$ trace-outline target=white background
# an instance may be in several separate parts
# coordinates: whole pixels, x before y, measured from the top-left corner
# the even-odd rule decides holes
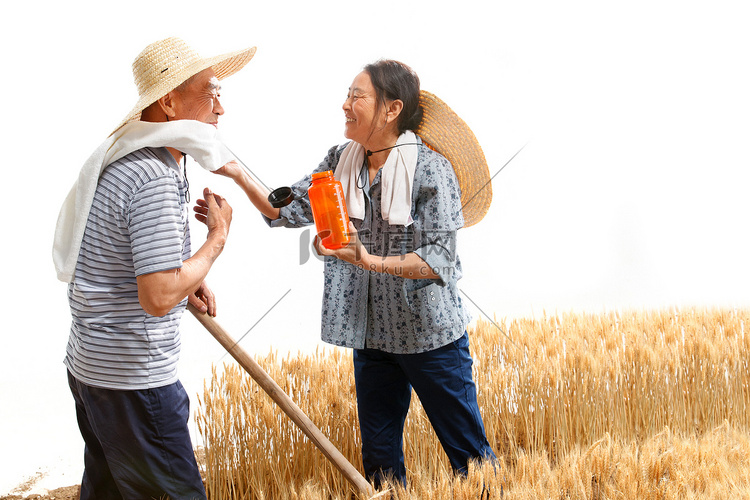
[[[257,55],[244,70],[223,82],[224,115],[219,125],[229,147],[271,187],[291,184],[319,164],[329,147],[344,141],[342,104],[350,82],[365,64],[382,57],[403,60],[419,73],[423,88],[440,96],[473,128],[494,175],[524,143],[527,147],[493,180],[494,202],[483,222],[458,234],[465,275],[459,286],[479,307],[470,306],[476,318],[486,313],[499,319],[560,313],[698,306],[749,307],[748,214],[750,105],[749,20],[741,2],[460,1],[296,2],[144,2],[28,1],[4,6],[0,42],[4,65],[1,76],[4,231],[1,252],[6,310],[0,358],[0,495],[28,477],[46,475],[50,487],[78,484],[83,452],[62,362],[70,323],[64,283],[57,282],[51,260],[51,242],[58,210],[84,161],[137,101],[130,64],[145,45],[168,36],[181,36],[205,57],[257,44]],[[206,185],[228,198],[235,209],[230,242],[208,279],[220,299],[219,321],[238,338],[257,323],[241,344],[253,354],[310,352],[318,346],[322,266],[314,258],[302,264],[304,230],[270,230],[231,181],[208,174],[189,161],[188,173],[194,200]],[[223,363],[221,347],[186,314],[181,374],[190,395],[198,394],[213,365]],[[196,221],[191,225],[196,249],[206,232]],[[286,297],[258,322],[287,291]]]

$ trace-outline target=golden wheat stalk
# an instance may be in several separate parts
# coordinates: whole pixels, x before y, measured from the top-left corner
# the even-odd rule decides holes
[[[750,339],[745,333],[749,310],[669,310],[650,312],[611,312],[597,315],[567,314],[502,322],[517,348],[489,322],[479,322],[470,332],[475,381],[488,438],[500,458],[499,463],[473,466],[466,478],[455,477],[416,396],[407,419],[404,439],[409,487],[394,486],[392,498],[478,498],[484,488],[495,498],[604,498],[750,498]],[[258,387],[235,366],[227,365],[206,383],[197,419],[206,449],[207,490],[211,499],[353,498],[359,495],[316,451],[313,445],[286,419]],[[350,351],[336,349],[280,359],[273,353],[259,362],[353,464],[361,467],[359,434]]]

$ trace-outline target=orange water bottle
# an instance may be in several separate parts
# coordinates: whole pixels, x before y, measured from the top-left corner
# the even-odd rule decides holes
[[[333,177],[332,170],[312,174],[312,181],[308,191],[309,198],[317,231],[322,238],[321,243],[327,249],[339,249],[349,244],[348,228],[349,220],[341,183]]]

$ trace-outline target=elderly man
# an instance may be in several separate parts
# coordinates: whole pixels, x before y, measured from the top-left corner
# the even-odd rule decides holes
[[[188,183],[178,164],[188,154],[210,171],[227,163],[232,157],[215,137],[217,122],[224,111],[219,100],[220,80],[240,70],[254,56],[255,48],[204,59],[176,37],[151,44],[135,59],[133,70],[140,101],[84,166],[60,213],[53,254],[59,278],[67,282],[72,321],[65,360],[79,425],[85,444],[81,499],[206,498],[188,430],[189,399],[176,374],[180,347],[179,323],[187,302],[215,316],[215,298],[203,281],[224,247],[233,211],[224,199],[207,189],[203,191],[207,213],[196,216],[209,228],[206,242],[191,256],[188,216]]]

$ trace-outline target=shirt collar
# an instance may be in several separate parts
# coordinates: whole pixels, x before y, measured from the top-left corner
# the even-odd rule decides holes
[[[150,150],[164,163],[171,168],[175,170],[182,175],[179,165],[173,156],[166,147],[151,147]]]

